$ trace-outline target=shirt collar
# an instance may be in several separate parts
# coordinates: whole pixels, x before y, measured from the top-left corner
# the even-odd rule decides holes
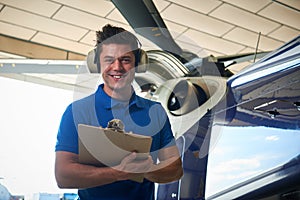
[[[97,90],[95,94],[96,106],[98,105],[103,107],[107,109],[109,109],[120,106],[127,106],[128,104],[128,102],[126,101],[122,101],[112,98],[104,92],[103,88],[104,84],[100,84],[102,85],[99,85]],[[145,106],[145,102],[141,100],[143,99],[137,95],[136,94],[134,91],[129,101],[129,107],[135,105],[139,108],[144,108]]]

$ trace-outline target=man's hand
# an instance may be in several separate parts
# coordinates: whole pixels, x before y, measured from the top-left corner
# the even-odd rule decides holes
[[[166,183],[177,180],[181,178],[183,174],[182,163],[178,150],[176,146],[172,146],[170,147],[164,148],[160,150],[159,155],[159,160],[160,162],[158,164],[152,165],[152,167],[148,172],[144,174],[144,178],[145,178],[153,182],[160,183]]]
[[[137,156],[137,153],[133,152],[122,160],[120,164],[113,168],[120,172],[118,178],[120,180],[134,179],[136,177],[147,172],[151,169],[153,165],[153,161],[151,156],[150,155],[146,158],[148,159],[140,160],[136,160]]]

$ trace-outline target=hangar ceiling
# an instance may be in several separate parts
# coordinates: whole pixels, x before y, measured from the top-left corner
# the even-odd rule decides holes
[[[258,51],[272,51],[300,34],[300,0],[187,0],[153,0],[156,6],[176,42],[184,49],[188,49],[202,57],[209,55],[220,56],[254,52],[258,43]],[[69,60],[84,60],[88,52],[95,46],[95,31],[100,29],[104,25],[108,23],[113,25],[122,26],[128,30],[132,31],[128,23],[116,8],[112,2],[107,0],[0,0],[0,58],[25,58]],[[35,82],[48,81],[48,85],[60,83],[73,85],[74,81],[74,75],[54,74],[5,74],[0,75]],[[140,38],[144,48],[152,47],[149,41]],[[235,67],[234,71],[238,71],[243,65]]]

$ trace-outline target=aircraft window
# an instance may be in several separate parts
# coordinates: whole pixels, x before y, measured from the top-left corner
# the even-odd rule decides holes
[[[212,133],[213,133],[210,148],[210,152],[208,156],[207,178],[206,185],[206,197],[210,197],[210,196],[227,189],[233,186],[241,183],[247,180],[254,179],[260,175],[288,162],[300,154],[300,130],[291,130],[275,128],[262,127],[249,127],[245,126],[241,127],[219,126],[213,126]]]

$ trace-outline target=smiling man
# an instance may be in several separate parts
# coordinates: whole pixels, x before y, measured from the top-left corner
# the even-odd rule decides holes
[[[103,81],[105,82],[103,89],[108,95],[114,98],[119,99],[128,99],[131,95],[132,91],[131,84],[134,78],[134,68],[135,58],[134,54],[130,49],[130,45],[120,44],[108,44],[102,46],[102,50],[100,56],[100,61]]]
[[[101,72],[104,83],[100,85],[95,93],[89,96],[74,102],[68,106],[62,117],[57,137],[56,149],[55,174],[57,183],[60,188],[78,188],[78,194],[81,199],[93,200],[94,199],[126,199],[131,200],[136,199],[143,200],[154,199],[154,182],[161,183],[165,183],[177,180],[183,175],[181,160],[171,129],[170,123],[166,113],[160,104],[137,96],[131,84],[134,79],[135,71],[139,64],[141,50],[139,41],[133,34],[120,27],[116,27],[109,25],[105,25],[102,30],[97,32],[97,47],[96,60],[98,67]],[[124,122],[126,132],[132,132],[152,137],[151,153],[146,160],[136,160],[137,153],[133,152],[126,157],[116,166],[105,166],[99,167],[81,164],[78,158],[78,135],[77,128],[80,123],[96,126],[107,127],[108,122],[113,119],[118,119]],[[140,183],[131,180],[142,175],[144,176],[144,181]]]

